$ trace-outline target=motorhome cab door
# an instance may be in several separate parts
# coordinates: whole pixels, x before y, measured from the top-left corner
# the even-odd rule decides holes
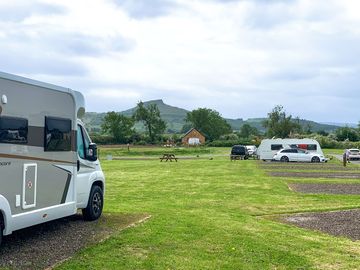
[[[96,170],[96,166],[94,162],[90,161],[86,158],[90,143],[90,139],[85,129],[82,125],[78,124],[77,127],[77,143],[78,165],[78,169],[76,182],[77,194],[77,207],[82,208],[86,207],[88,201],[89,185],[90,178],[92,173]]]

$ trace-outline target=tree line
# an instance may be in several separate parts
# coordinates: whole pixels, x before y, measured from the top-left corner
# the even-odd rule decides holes
[[[262,123],[263,128],[267,131],[263,134],[256,128],[246,123],[242,125],[239,131],[233,131],[228,122],[217,111],[207,108],[199,108],[187,113],[185,120],[185,124],[182,129],[182,133],[185,133],[192,128],[195,128],[204,134],[210,145],[219,146],[225,146],[238,143],[257,144],[262,138],[281,138],[296,137],[301,138],[305,136],[310,137],[316,137],[326,143],[327,142],[334,146],[334,141],[339,142],[345,141],[356,142],[360,140],[360,128],[340,127],[334,133],[329,134],[324,131],[312,132],[312,128],[309,124],[305,126],[301,126],[299,118],[286,113],[282,105],[276,105],[268,114],[266,119]],[[113,111],[106,114],[101,125],[103,135],[107,136],[101,143],[126,143],[153,144],[165,141],[169,138],[163,135],[166,129],[166,122],[161,118],[160,111],[156,104],[150,104],[146,105],[141,101],[137,103],[133,115],[129,117]],[[135,123],[141,123],[146,131],[142,133],[135,131]],[[171,137],[175,142],[179,142],[181,138],[176,134]],[[97,137],[95,135],[95,142]]]

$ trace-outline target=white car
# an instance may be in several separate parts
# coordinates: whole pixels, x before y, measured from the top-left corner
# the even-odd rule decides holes
[[[283,149],[279,151],[274,155],[273,160],[277,161],[286,162],[317,162],[315,163],[322,162],[326,162],[327,160],[324,156],[317,153],[313,153],[306,151],[302,149],[292,148],[286,148],[288,149]]]
[[[255,154],[257,149],[255,145],[247,145],[246,147],[248,151],[249,155],[254,155]]]
[[[349,155],[349,160],[360,160],[360,151],[359,149],[355,149],[355,148],[353,149],[349,149],[350,154]]]

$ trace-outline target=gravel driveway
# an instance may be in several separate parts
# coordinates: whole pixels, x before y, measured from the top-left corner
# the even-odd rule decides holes
[[[292,184],[288,184],[289,188],[294,191],[302,193],[306,193],[313,194],[317,193],[326,194],[344,194],[355,195],[360,194],[360,184],[341,184],[313,183],[290,183]]]
[[[108,237],[113,233],[124,229],[147,217],[146,215],[117,215],[107,214],[102,216],[99,220],[91,222],[87,222],[83,220],[82,215],[77,214],[73,216],[42,224],[14,232],[13,234],[6,237],[0,249],[0,267],[19,269],[45,269],[72,256],[76,252],[88,244],[96,242]]]
[[[267,173],[271,176],[278,177],[289,177],[310,178],[330,178],[351,179],[360,179],[360,173],[340,172],[331,172],[327,173],[321,172],[288,172],[274,171],[270,171]]]
[[[330,212],[314,213],[298,214],[281,218],[282,221],[288,223],[304,228],[309,229],[321,231],[335,236],[343,236],[349,238],[353,240],[360,240],[360,209],[354,209],[356,210],[336,211]]]

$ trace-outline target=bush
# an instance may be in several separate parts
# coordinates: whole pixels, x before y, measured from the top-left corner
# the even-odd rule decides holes
[[[108,135],[104,135],[96,133],[94,133],[90,135],[91,138],[94,143],[102,145],[112,144],[116,143],[114,138],[112,136]]]
[[[231,147],[234,145],[251,145],[255,143],[252,140],[248,139],[241,139],[243,140],[237,139],[239,140],[216,140],[208,143],[205,145],[212,147]]]

